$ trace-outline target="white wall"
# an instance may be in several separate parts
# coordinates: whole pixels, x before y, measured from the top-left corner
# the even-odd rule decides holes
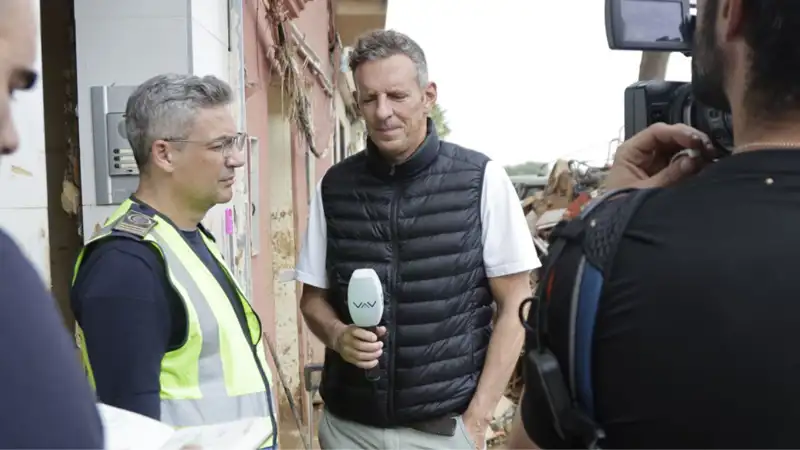
[[[48,226],[44,123],[42,83],[40,81],[32,91],[16,94],[16,101],[12,103],[12,112],[21,140],[21,145],[17,154],[0,158],[0,226],[15,239],[39,271],[49,287],[50,281],[49,264],[49,233]],[[41,73],[41,45],[39,45],[36,70]],[[39,17],[39,0],[33,2],[35,6],[35,15]]]
[[[92,233],[115,210],[116,206],[96,206],[93,131],[91,116],[90,87],[104,85],[136,85],[159,73],[170,72],[186,73],[190,71],[190,42],[188,4],[186,0],[140,0],[136,2],[124,2],[101,0],[78,0],[75,6],[79,133],[84,231],[84,238],[88,239]]]
[[[269,163],[268,180],[264,180],[269,187],[270,229],[271,239],[273,288],[271,293],[275,306],[276,327],[275,342],[277,353],[283,357],[283,370],[290,392],[299,392],[301,367],[299,367],[300,347],[298,337],[298,316],[296,283],[281,281],[281,272],[295,269],[295,244],[293,180],[293,171],[286,168],[292,168],[292,127],[288,115],[288,111],[281,94],[281,88],[273,85],[269,87],[267,92],[268,110],[267,144],[265,149]],[[316,158],[310,155],[311,162]]]
[[[238,52],[228,52],[228,0],[139,0],[135,1],[77,0],[75,5],[80,145],[84,224],[84,239],[90,237],[94,229],[103,223],[116,206],[98,206],[96,200],[93,139],[90,104],[90,87],[104,85],[136,85],[157,74],[169,72],[214,75],[229,82],[237,80],[231,76],[239,70],[230,63],[238,61]],[[235,260],[238,244],[235,236],[244,232],[244,224],[238,227],[228,236],[225,225],[225,210],[233,206],[219,205],[211,211],[205,222],[215,235],[220,248],[228,261]],[[237,198],[240,198],[247,172],[245,168],[240,175]],[[233,83],[235,92],[239,91],[237,83]],[[234,112],[239,120],[237,105]]]

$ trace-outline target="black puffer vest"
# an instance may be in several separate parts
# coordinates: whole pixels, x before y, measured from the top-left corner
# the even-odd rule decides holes
[[[380,364],[383,374],[378,382],[365,380],[364,371],[346,362],[334,351],[327,349],[321,391],[327,408],[335,415],[364,424],[381,427],[394,427],[463,412],[472,398],[482,369],[491,332],[492,300],[483,263],[481,215],[481,195],[487,156],[439,140],[430,120],[428,137],[418,151],[405,163],[393,167],[383,160],[370,142],[367,149],[332,167],[325,175],[321,187],[323,206],[327,223],[327,270],[329,282],[328,300],[342,322],[351,323],[346,300],[348,282],[353,270],[370,266],[377,272],[383,285],[385,304],[383,322],[388,331]]]

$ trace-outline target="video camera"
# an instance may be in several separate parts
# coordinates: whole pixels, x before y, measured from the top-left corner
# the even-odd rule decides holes
[[[688,0],[606,0],[605,7],[606,32],[609,48],[613,50],[634,50],[654,52],[679,52],[690,58],[697,14],[692,14],[693,4]],[[691,83],[653,80],[636,82],[625,89],[625,140],[654,123],[663,122],[671,124],[682,123],[695,127],[708,135],[721,154],[729,154],[733,146],[733,126],[730,114],[701,104],[694,99]]]

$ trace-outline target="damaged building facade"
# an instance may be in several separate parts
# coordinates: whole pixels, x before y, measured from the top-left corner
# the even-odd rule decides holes
[[[241,129],[252,137],[246,166],[238,172],[234,201],[214,208],[205,220],[228,262],[249,294],[280,359],[281,371],[294,398],[303,398],[302,366],[323,360],[322,346],[306,330],[298,310],[299,289],[291,276],[306,224],[310,192],[329,166],[364,147],[365,131],[354,106],[352,77],[347,68],[345,55],[359,33],[385,26],[386,0],[141,0],[134,2],[91,0],[48,2],[45,9],[39,0],[41,82],[29,93],[20,94],[12,109],[23,141],[19,152],[0,163],[0,224],[20,245],[54,293],[69,327],[73,324],[68,295],[74,261],[81,246],[103,222],[136,182],[135,172],[114,169],[111,153],[124,138],[119,133],[120,107],[130,89],[153,75],[170,72],[214,75],[229,82],[237,95],[233,111]],[[282,417],[290,416],[280,393]]]

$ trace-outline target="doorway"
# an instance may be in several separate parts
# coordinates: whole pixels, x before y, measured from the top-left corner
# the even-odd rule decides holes
[[[69,302],[69,294],[75,260],[83,242],[80,232],[81,201],[80,196],[80,165],[78,140],[77,89],[74,8],[74,0],[54,1],[40,7],[40,26],[42,57],[42,78],[45,133],[45,155],[47,186],[50,273],[52,293],[61,310],[66,325],[70,330],[74,330],[74,319]]]
[[[271,84],[267,92],[267,158],[269,181],[270,230],[272,257],[273,299],[275,307],[276,329],[275,337],[277,354],[281,361],[281,368],[293,398],[301,398],[300,377],[300,349],[298,331],[298,309],[296,283],[292,280],[285,279],[280,275],[295,268],[295,241],[293,193],[292,128],[289,116],[287,100],[280,87]],[[288,435],[295,429],[290,408],[283,395],[279,407],[282,425],[281,429],[281,447],[286,446],[286,442],[293,441],[298,437]]]

